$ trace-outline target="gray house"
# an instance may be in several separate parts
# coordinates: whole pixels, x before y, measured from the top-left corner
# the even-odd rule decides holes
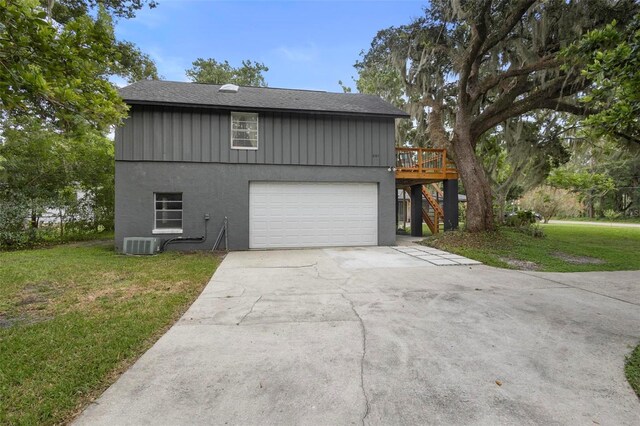
[[[130,108],[129,118],[115,133],[116,151],[116,245],[121,251],[124,237],[182,238],[181,244],[171,247],[183,249],[211,249],[224,218],[228,218],[228,243],[231,250],[275,248],[370,245],[391,245],[395,243],[396,183],[395,175],[394,120],[408,115],[379,98],[371,95],[157,81],[141,81],[121,89],[120,93]]]

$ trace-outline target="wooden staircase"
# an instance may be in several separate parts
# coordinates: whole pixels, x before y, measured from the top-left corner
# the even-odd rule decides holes
[[[422,187],[422,194],[425,201],[426,199],[427,205],[422,207],[422,218],[429,228],[432,234],[436,234],[439,233],[441,220],[444,216],[444,212],[442,207],[436,198],[427,190],[425,184]],[[440,189],[437,185],[433,185],[438,193],[441,193]],[[409,191],[406,187],[404,190],[410,195]]]
[[[442,207],[438,201],[431,193],[427,191],[424,185],[422,187],[422,193],[428,204],[428,208],[426,210],[423,206],[422,213],[423,219],[424,219],[432,233],[435,234],[439,232],[440,224],[440,220],[444,217],[444,213]],[[429,209],[433,213],[429,215]]]
[[[440,231],[440,221],[444,222],[444,211],[438,200],[444,198],[443,190],[439,186],[440,182],[459,179],[456,167],[448,158],[446,149],[411,147],[396,147],[396,162],[395,173],[397,189],[404,189],[405,192],[410,193],[409,188],[415,185],[421,185],[422,191],[421,209],[422,217],[420,228],[421,230],[423,220],[434,235]]]
[[[435,183],[432,183],[430,184],[432,188],[440,197],[444,197],[444,193],[440,187]]]

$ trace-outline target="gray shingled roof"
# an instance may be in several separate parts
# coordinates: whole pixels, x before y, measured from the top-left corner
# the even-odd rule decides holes
[[[162,81],[139,81],[119,90],[120,94],[128,104],[172,104],[196,106],[218,107],[228,109],[238,108],[245,109],[294,111],[317,112],[356,115],[373,115],[397,117],[405,117],[409,115],[376,96],[353,93],[334,93],[319,91],[250,87],[241,87],[237,93],[222,93],[218,91],[220,85]]]

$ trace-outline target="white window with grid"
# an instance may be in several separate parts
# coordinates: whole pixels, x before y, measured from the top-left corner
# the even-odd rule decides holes
[[[231,148],[233,149],[258,150],[258,113],[232,112],[231,115]]]
[[[182,233],[183,221],[183,210],[182,193],[155,193],[154,196],[155,209],[153,234],[167,234]]]

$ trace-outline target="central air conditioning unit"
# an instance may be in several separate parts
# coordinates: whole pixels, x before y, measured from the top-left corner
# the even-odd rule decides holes
[[[131,255],[152,255],[157,253],[159,249],[159,242],[157,238],[149,237],[125,237],[123,245],[123,253]]]

